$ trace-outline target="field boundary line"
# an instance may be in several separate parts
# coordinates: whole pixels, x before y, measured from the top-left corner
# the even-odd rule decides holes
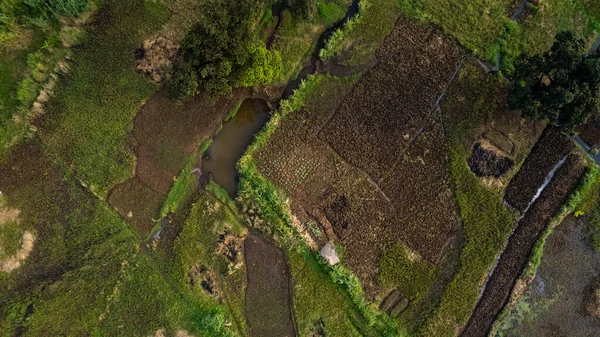
[[[457,67],[452,76],[441,92],[435,103],[429,112],[424,116],[425,120],[422,127],[413,135],[400,152],[398,158],[391,167],[384,175],[380,178],[378,183],[383,183],[395,169],[398,165],[403,159],[403,155],[407,153],[411,146],[417,139],[425,130],[425,128],[429,126],[432,121],[430,118],[433,117],[433,112],[440,108],[440,121],[442,129],[442,134],[445,140],[446,137],[444,125],[443,117],[440,104],[441,100],[445,97],[446,92],[462,68],[462,67],[469,56],[465,55],[460,62]]]
[[[391,204],[391,200],[381,188],[378,184],[366,171],[344,159],[340,153],[327,142],[323,140],[319,137],[316,138],[325,145],[335,157],[343,163],[359,173],[373,186],[390,205],[393,209],[393,205]]]

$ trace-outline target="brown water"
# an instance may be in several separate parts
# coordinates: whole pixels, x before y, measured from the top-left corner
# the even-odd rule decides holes
[[[214,138],[212,144],[207,150],[202,165],[202,171],[203,175],[210,174],[213,180],[228,192],[233,198],[236,194],[239,177],[236,167],[237,162],[254,139],[254,134],[258,132],[270,118],[269,108],[264,100],[260,99],[249,98],[243,101],[236,115],[231,119],[224,123],[223,127]]]

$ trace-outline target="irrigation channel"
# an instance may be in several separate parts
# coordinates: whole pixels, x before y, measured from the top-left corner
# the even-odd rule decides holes
[[[516,283],[522,272],[531,252],[532,248],[550,219],[557,212],[581,177],[584,169],[578,156],[572,153],[561,158],[548,173],[518,220],[513,231],[506,242],[502,251],[490,273],[481,293],[477,304],[461,336],[466,337],[482,337],[487,336],[500,311],[504,308],[509,301]]]
[[[297,336],[293,314],[289,272],[284,251],[275,245],[271,241],[257,233],[250,233],[244,241],[244,253],[247,269],[247,282],[245,306],[245,314],[250,330],[250,335],[256,337]],[[234,117],[224,123],[222,128],[213,139],[211,144],[204,154],[201,171],[200,181],[211,179],[227,191],[232,198],[236,196],[239,176],[235,166],[253,140],[256,133],[261,130],[271,116],[269,106],[265,100],[258,98],[248,98],[243,101]],[[296,78],[289,81],[282,94],[282,99],[289,98],[307,76],[316,72],[318,67],[318,56],[320,51],[326,44],[327,39],[357,13],[359,0],[354,0],[344,17],[321,35],[308,65],[304,67]],[[282,8],[273,8],[274,13],[281,14]],[[159,235],[166,223],[165,222],[155,237]]]

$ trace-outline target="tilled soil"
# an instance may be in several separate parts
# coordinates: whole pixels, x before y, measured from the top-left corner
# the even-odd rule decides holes
[[[249,234],[246,238],[244,244],[244,255],[247,268],[247,283],[244,313],[247,320],[251,336],[260,337],[292,337],[296,335],[291,309],[290,282],[290,276],[284,253],[281,249],[255,234]]]
[[[436,31],[424,40],[419,40],[406,44],[413,49],[382,60],[366,74],[345,99],[333,117],[320,133],[320,138],[327,142],[347,161],[366,171],[373,178],[378,181],[388,172],[404,149],[426,123],[426,117],[432,110],[461,62],[461,54],[457,44]],[[387,41],[398,36],[394,33]]]
[[[510,182],[505,193],[505,198],[506,202],[521,212],[523,212],[536,193],[538,189],[543,183],[547,175],[558,162],[575,147],[572,141],[566,136],[550,127],[544,130],[542,135],[531,151],[529,155],[514,178]]]
[[[519,222],[514,232],[510,237],[506,247],[500,257],[496,268],[487,283],[482,296],[464,330],[462,337],[482,337],[486,336],[497,315],[509,299],[512,289],[522,270],[524,265],[528,259],[531,249],[548,221],[558,210],[565,201],[571,191],[578,183],[585,170],[584,162],[579,154],[571,154],[540,196],[525,215]]]
[[[306,107],[285,117],[267,145],[256,155],[259,171],[291,195],[293,212],[304,225],[321,217],[327,218],[345,249],[345,262],[360,279],[368,298],[373,299],[378,291],[377,278],[381,253],[400,240],[424,259],[437,263],[457,229],[458,223],[447,173],[444,138],[438,112],[433,109],[439,96],[460,64],[460,52],[454,43],[439,32],[402,18],[379,51],[380,62],[360,79],[354,87],[339,86],[327,78],[329,96],[325,98],[315,96],[307,102]]]

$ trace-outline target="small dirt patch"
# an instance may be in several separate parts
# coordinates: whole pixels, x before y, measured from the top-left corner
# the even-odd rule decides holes
[[[290,286],[290,276],[284,253],[283,251],[255,234],[249,234],[246,238],[244,245],[244,253],[247,269],[247,286],[244,312],[250,329],[250,335],[258,337],[290,337],[295,336],[295,329],[291,309]]]
[[[178,53],[180,47],[178,43],[161,36],[144,41],[142,46],[135,51],[135,57],[137,61],[136,70],[141,73],[145,74],[152,82],[159,83],[169,79],[170,75],[170,70],[172,63],[176,60]]]
[[[18,209],[7,207],[0,207],[0,226],[5,223],[12,222],[16,222],[19,218],[20,211]]]
[[[35,236],[34,234],[28,231],[25,231],[22,236],[21,241],[21,247],[16,254],[0,260],[0,271],[4,272],[9,273],[18,268],[25,259],[29,256],[32,251],[34,246]]]
[[[499,178],[512,168],[515,165],[513,160],[500,154],[491,147],[483,145],[481,142],[477,142],[473,148],[472,155],[466,160],[473,173],[480,177],[490,177]]]

